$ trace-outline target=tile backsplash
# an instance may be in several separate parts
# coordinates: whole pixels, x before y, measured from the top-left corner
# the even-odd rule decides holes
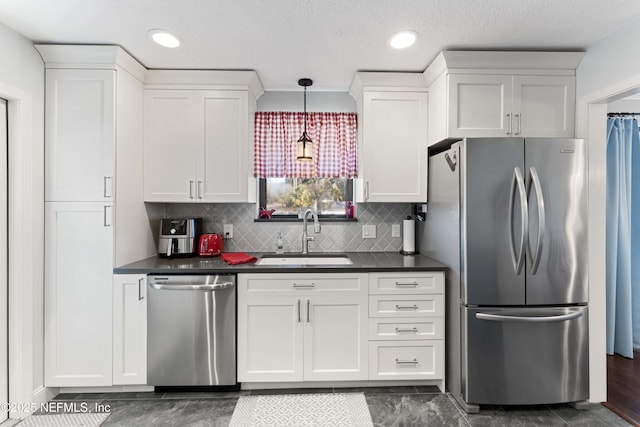
[[[285,252],[300,252],[302,247],[302,222],[254,222],[255,214],[255,204],[164,204],[165,217],[170,218],[202,217],[205,233],[222,233],[224,224],[232,224],[234,237],[225,241],[225,251],[232,252],[240,251],[253,252],[275,252],[278,231],[282,233]],[[318,234],[313,234],[313,225],[309,225],[309,236],[315,236],[315,241],[309,242],[309,252],[368,252],[399,251],[402,247],[402,239],[398,237],[391,237],[392,224],[401,224],[403,219],[411,214],[411,204],[379,203],[374,204],[358,204],[356,212],[357,222],[322,222],[322,231]],[[376,239],[362,239],[362,225],[376,225]]]

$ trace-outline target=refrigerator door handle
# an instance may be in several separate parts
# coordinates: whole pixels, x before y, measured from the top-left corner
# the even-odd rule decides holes
[[[518,275],[521,273],[524,262],[524,256],[527,244],[528,224],[528,211],[526,193],[523,176],[520,168],[515,167],[511,185],[509,207],[509,225],[510,245],[514,272]],[[518,190],[520,200],[522,228],[521,229],[521,239],[520,246],[517,256],[515,245],[513,231],[515,195],[516,186]]]
[[[545,323],[566,321],[576,319],[582,316],[582,312],[577,311],[566,314],[557,316],[542,316],[536,317],[518,316],[500,315],[484,313],[476,313],[476,318],[480,320],[484,320],[502,322],[510,322],[533,323]]]
[[[538,209],[538,228],[536,249],[534,254],[531,253],[530,245],[527,243],[527,249],[529,253],[529,258],[531,261],[531,274],[534,275],[537,273],[541,259],[541,255],[543,247],[543,239],[546,229],[545,206],[541,183],[537,171],[535,167],[531,167],[530,170],[531,181],[532,185],[529,189],[528,194],[532,186],[534,188],[536,196]]]

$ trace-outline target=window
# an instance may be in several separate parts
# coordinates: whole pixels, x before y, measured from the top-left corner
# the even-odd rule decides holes
[[[254,176],[259,178],[260,195],[259,204],[262,214],[268,212],[268,216],[278,218],[298,218],[299,209],[311,207],[323,218],[353,218],[353,180],[357,175],[357,117],[355,113],[318,112],[304,114],[295,112],[257,112],[255,116],[254,153]],[[313,141],[313,159],[309,162],[301,162],[297,160],[297,141],[304,129],[305,116],[307,120],[307,133]]]
[[[260,206],[266,210],[274,210],[271,218],[282,219],[298,218],[300,209],[312,207],[322,218],[347,219],[347,207],[353,206],[353,180],[346,178],[264,178],[259,180],[260,190]],[[354,217],[352,209],[350,218]]]

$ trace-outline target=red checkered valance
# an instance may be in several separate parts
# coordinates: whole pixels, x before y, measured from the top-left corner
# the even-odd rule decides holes
[[[313,162],[302,162],[297,160],[297,142],[304,129],[304,112],[257,112],[255,116],[254,155],[254,176],[261,178],[282,177],[289,178],[293,177],[306,178],[338,178],[342,177],[351,178],[357,177],[357,117],[356,113],[313,112],[307,113],[307,132],[313,143]]]

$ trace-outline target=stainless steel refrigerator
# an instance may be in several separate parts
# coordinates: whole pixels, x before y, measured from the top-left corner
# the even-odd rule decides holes
[[[468,138],[429,158],[428,198],[426,220],[417,227],[419,251],[448,265],[446,334],[447,348],[447,387],[467,412],[478,412],[479,405],[540,404],[586,401],[589,396],[588,365],[587,184],[587,153],[585,141],[572,139],[512,138]]]

